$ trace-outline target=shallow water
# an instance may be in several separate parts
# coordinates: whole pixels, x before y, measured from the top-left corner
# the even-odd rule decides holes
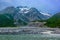
[[[50,35],[46,35],[34,34],[22,34],[20,35],[0,35],[0,40],[60,40],[60,36],[57,36],[53,35],[55,36]]]

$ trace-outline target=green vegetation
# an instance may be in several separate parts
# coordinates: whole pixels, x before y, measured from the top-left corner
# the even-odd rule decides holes
[[[14,18],[11,14],[5,13],[4,14],[0,14],[0,27],[10,27],[21,26],[27,25],[27,23],[21,20],[19,20],[17,25],[13,23],[15,22]]]
[[[9,26],[13,27],[14,26],[13,22],[14,23],[13,17],[9,14],[0,14],[0,27],[7,27],[7,26],[11,27]]]
[[[52,28],[56,27],[60,28],[60,13],[58,13],[56,14],[49,19],[47,21],[46,25],[50,27],[54,27]]]

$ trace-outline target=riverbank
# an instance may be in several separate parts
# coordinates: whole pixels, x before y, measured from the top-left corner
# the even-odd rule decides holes
[[[19,27],[15,28],[17,27],[11,28],[12,27],[7,27],[5,28],[0,28],[0,34],[60,34],[60,29],[58,28],[46,28],[34,27]]]

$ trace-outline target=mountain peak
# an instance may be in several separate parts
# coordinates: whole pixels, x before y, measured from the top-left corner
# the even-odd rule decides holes
[[[21,13],[28,13],[30,8],[26,6],[18,6],[17,9],[18,7],[20,11],[18,12]]]

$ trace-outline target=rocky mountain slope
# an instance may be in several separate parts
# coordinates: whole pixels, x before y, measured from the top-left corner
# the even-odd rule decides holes
[[[30,8],[26,6],[20,6],[16,7],[16,8],[12,6],[13,7],[8,7],[1,11],[0,10],[0,14],[4,14],[8,19],[13,18],[15,26],[16,25],[21,25],[29,23],[30,21],[41,20],[45,20],[49,18],[51,16],[47,15],[44,15],[37,10],[36,8],[32,7]],[[5,15],[6,14],[8,15]],[[12,16],[9,16],[10,15]],[[3,20],[3,19],[2,18],[2,20]]]

